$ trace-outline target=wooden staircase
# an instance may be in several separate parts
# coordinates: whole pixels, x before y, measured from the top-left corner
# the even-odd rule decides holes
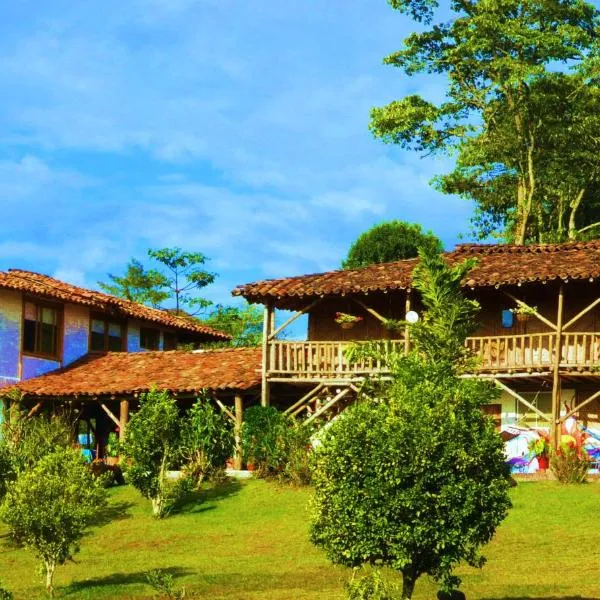
[[[341,412],[355,399],[359,389],[353,383],[343,384],[334,384],[320,383],[286,410],[284,414],[292,416],[306,425],[311,424],[323,425]]]

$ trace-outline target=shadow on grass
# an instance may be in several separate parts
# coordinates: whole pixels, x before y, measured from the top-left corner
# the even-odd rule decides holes
[[[178,502],[171,512],[171,514],[178,514],[187,513],[194,514],[209,511],[219,507],[216,503],[227,498],[237,495],[243,486],[240,481],[233,479],[229,479],[221,483],[215,484],[210,487],[199,490],[195,490],[186,495],[183,499]]]
[[[481,600],[600,600],[600,598],[596,597],[584,597],[579,595],[577,596],[550,596],[536,597],[510,596],[482,598]]]
[[[74,582],[64,588],[62,592],[63,597],[79,594],[84,591],[88,592],[95,588],[101,588],[111,586],[123,586],[135,584],[144,584],[149,585],[147,579],[147,571],[142,572],[124,573],[115,573],[102,577],[91,578]],[[194,574],[192,570],[176,567],[160,569],[162,573],[170,575],[176,580],[181,577]]]
[[[118,521],[131,518],[133,517],[128,511],[136,505],[132,502],[125,501],[121,502],[116,502],[112,501],[100,510],[93,522],[93,526],[102,526],[114,521]]]

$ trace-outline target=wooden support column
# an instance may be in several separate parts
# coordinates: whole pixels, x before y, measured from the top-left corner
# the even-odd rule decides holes
[[[555,449],[558,447],[560,440],[560,413],[561,391],[560,366],[562,355],[562,340],[564,307],[564,284],[561,282],[559,287],[557,313],[555,340],[555,353],[553,369],[552,408],[551,446]]]
[[[270,339],[269,338],[272,331],[272,327],[274,320],[274,311],[272,303],[268,303],[264,308],[263,327],[262,354],[262,374],[261,397],[261,406],[268,406],[270,403],[270,390],[268,376],[270,366],[269,363]]]
[[[235,434],[235,453],[234,460],[235,468],[239,470],[242,469],[243,461],[243,456],[241,438],[241,432],[243,421],[243,399],[241,395],[237,394],[235,397],[235,424],[234,428]]]
[[[410,350],[410,333],[408,325],[405,325],[404,337],[405,347],[405,352],[407,355]],[[405,311],[405,319],[407,314],[411,311],[411,289],[407,288],[406,292]]]
[[[119,426],[119,441],[122,442],[125,440],[125,432],[126,428],[129,418],[129,401],[126,399],[122,399],[120,403]]]

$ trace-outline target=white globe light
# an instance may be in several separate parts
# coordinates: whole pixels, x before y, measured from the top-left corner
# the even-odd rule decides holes
[[[416,323],[419,319],[419,316],[417,312],[413,311],[409,311],[408,313],[407,311],[405,318],[408,323],[412,324]]]

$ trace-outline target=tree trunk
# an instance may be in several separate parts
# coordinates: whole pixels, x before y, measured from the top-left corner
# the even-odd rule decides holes
[[[585,191],[585,187],[579,191],[579,192],[576,198],[571,201],[570,206],[571,210],[570,212],[568,230],[568,236],[569,240],[575,240],[577,236],[576,221],[577,212],[582,202]]]
[[[408,600],[412,599],[417,578],[412,570],[406,570],[402,572],[403,576],[402,600]]]
[[[56,566],[56,562],[49,560],[45,560],[46,578],[46,591],[52,599],[54,596],[53,579]]]

